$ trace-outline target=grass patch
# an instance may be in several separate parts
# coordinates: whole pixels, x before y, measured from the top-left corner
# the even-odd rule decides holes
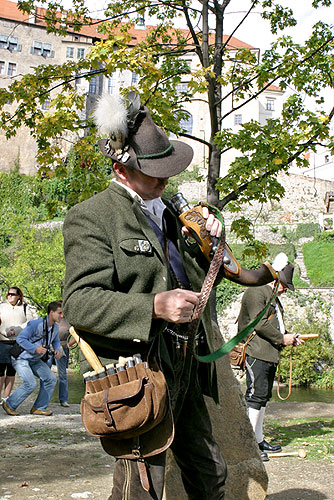
[[[333,240],[324,241],[319,238],[302,246],[303,250],[304,262],[307,269],[307,274],[314,286],[334,286],[334,268],[333,264],[334,256],[334,244]]]
[[[314,461],[324,460],[333,462],[334,458],[334,419],[328,418],[320,418],[315,420],[314,418],[302,418],[300,419],[293,419],[287,420],[282,423],[274,420],[267,419],[264,424],[266,438],[280,444],[284,449],[283,451],[296,451],[303,447],[307,453],[306,459]]]

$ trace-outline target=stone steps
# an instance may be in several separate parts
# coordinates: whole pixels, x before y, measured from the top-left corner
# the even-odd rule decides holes
[[[300,273],[300,278],[304,281],[310,285],[312,284],[307,276],[307,271],[304,262],[302,250],[302,245],[297,245],[296,250],[297,254],[295,260],[295,264],[299,267]]]

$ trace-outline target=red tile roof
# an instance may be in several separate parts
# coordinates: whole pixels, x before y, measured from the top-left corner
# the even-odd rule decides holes
[[[16,2],[8,0],[0,0],[0,18],[21,22],[29,22],[29,14],[23,14],[18,8]],[[100,34],[97,30],[99,25],[103,20],[99,19],[93,19],[93,24],[89,25],[84,25],[81,30],[80,34],[95,38],[105,38],[105,35]],[[132,28],[131,31],[133,45],[137,44],[145,39],[147,32],[155,27],[147,24],[145,29],[140,29]],[[253,48],[252,46],[232,36],[229,41],[228,46],[231,50],[241,48]],[[37,6],[36,11],[36,15],[35,24],[39,26],[45,26],[46,24],[44,20],[46,13],[46,9]],[[187,29],[183,29],[181,31],[185,37],[191,40],[190,33]],[[228,35],[223,35],[223,44],[228,39]],[[210,34],[210,42],[214,43],[214,35]],[[72,29],[68,29],[69,32],[73,33]]]

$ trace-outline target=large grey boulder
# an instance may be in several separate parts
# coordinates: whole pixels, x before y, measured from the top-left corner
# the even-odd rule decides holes
[[[227,464],[228,472],[225,500],[265,500],[268,483],[268,478],[263,464],[261,460],[258,447],[247,414],[245,402],[237,379],[235,378],[229,362],[228,356],[224,356],[217,363],[219,385],[220,407],[216,406],[210,398],[206,399],[215,437],[221,449]],[[164,500],[187,500],[178,467],[175,463],[171,452],[169,450],[167,470],[166,487]],[[222,343],[222,337],[217,327],[216,336],[217,349]]]

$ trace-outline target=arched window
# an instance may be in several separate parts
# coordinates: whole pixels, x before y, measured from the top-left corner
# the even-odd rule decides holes
[[[187,133],[191,135],[192,135],[193,127],[193,116],[189,113],[186,119],[182,119],[180,122],[180,127]]]

